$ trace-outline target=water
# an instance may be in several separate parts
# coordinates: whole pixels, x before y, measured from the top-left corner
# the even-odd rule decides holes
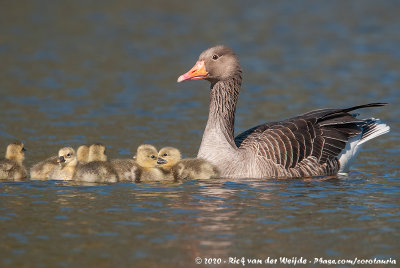
[[[237,180],[197,181],[181,183],[86,185],[50,181],[0,182],[0,267],[178,267],[196,267],[195,258],[256,258],[303,257],[313,262],[315,258],[333,259],[376,258],[400,260],[399,136],[400,100],[400,6],[398,1],[300,1],[255,1],[248,3],[237,1],[204,1],[195,3],[143,1],[67,1],[3,1],[0,11],[0,153],[4,154],[6,144],[16,139],[24,140],[27,150],[25,163],[27,167],[57,152],[64,145],[77,146],[84,143],[104,142],[107,146],[109,158],[131,157],[140,143],[151,143],[159,148],[168,145],[180,148],[185,156],[196,156],[208,112],[208,83],[201,81],[176,84],[177,77],[192,67],[201,51],[216,44],[230,45],[238,53],[244,72],[244,83],[237,110],[237,132],[266,121],[282,119],[320,107],[343,107],[377,101],[390,103],[389,107],[360,111],[362,117],[374,116],[382,119],[392,127],[392,131],[365,146],[347,177],[306,180]]]

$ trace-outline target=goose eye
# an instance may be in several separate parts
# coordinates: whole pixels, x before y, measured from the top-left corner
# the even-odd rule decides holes
[[[164,153],[163,156],[167,156],[167,153]]]
[[[218,55],[214,54],[212,57],[213,60],[217,60],[219,58]]]

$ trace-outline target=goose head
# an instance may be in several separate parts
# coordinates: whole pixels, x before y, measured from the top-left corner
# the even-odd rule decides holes
[[[155,147],[149,144],[143,144],[138,147],[136,157],[136,161],[141,167],[148,168],[153,168],[157,165],[158,153]]]
[[[25,157],[25,152],[26,150],[23,143],[18,141],[15,141],[7,146],[6,157],[6,159],[13,160],[21,164],[22,164],[23,161]]]
[[[58,153],[58,157],[57,162],[59,163],[60,167],[63,167],[71,165],[76,164],[77,161],[74,149],[71,147],[63,147],[65,148],[61,148]]]
[[[171,168],[178,163],[181,159],[181,155],[180,151],[176,148],[172,147],[165,147],[161,149],[158,154],[158,159],[157,163],[159,167],[164,168],[170,169]]]
[[[241,72],[239,61],[236,55],[232,49],[226,46],[219,45],[219,46],[212,47],[202,52],[193,68],[186,73],[180,76],[177,81],[180,82],[188,80],[197,80],[204,79],[209,81],[212,83],[229,79],[239,72]]]

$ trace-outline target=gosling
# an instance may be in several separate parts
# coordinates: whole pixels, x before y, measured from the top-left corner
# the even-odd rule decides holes
[[[149,144],[143,144],[138,147],[136,157],[136,161],[135,165],[131,168],[131,180],[134,180],[136,182],[150,182],[163,180],[165,177],[162,171],[155,166],[157,165],[158,153],[155,147]]]
[[[59,161],[58,163],[59,156],[55,155],[57,156],[52,156],[38,163],[31,167],[30,171],[30,175],[31,179],[36,179],[41,180],[49,178],[50,173],[56,168],[59,166]],[[89,147],[88,145],[82,145],[77,149],[76,154],[76,155],[78,162],[78,163],[82,164],[87,163],[88,159]]]
[[[89,159],[89,146],[87,145],[82,145],[80,146],[79,146],[76,153],[77,155],[77,159],[80,164],[84,164],[88,163]]]
[[[11,180],[17,181],[27,179],[27,171],[23,165],[23,161],[25,157],[25,152],[24,143],[17,141],[12,143],[7,146],[7,150],[5,155],[5,159],[0,159],[0,179]]]
[[[79,181],[88,182],[105,183],[118,182],[118,175],[111,163],[107,161],[107,157],[105,152],[107,148],[102,144],[98,143],[96,144],[92,144],[89,149],[88,159],[88,163],[78,166],[75,173],[73,177],[74,180]]]
[[[71,147],[64,147],[59,150],[58,154],[58,158],[57,160],[58,166],[52,169],[48,176],[48,179],[53,180],[72,180],[73,175],[78,164],[77,155],[76,157],[75,150]]]
[[[58,161],[59,157],[55,155],[37,163],[30,168],[30,178],[33,179],[42,180],[48,178],[53,169],[55,169],[59,165]]]
[[[220,173],[219,169],[208,161],[204,159],[198,158],[189,158],[181,160],[181,154],[179,150],[173,147],[164,147],[159,151],[158,158],[159,160],[157,161],[158,165],[164,172],[168,178],[173,178],[177,181],[184,180],[191,180],[196,179],[205,180],[218,178],[220,177]]]
[[[132,180],[130,174],[131,169],[135,166],[135,162],[136,163],[134,159],[114,159],[110,161],[112,162],[111,163],[118,175],[119,181],[130,181]]]

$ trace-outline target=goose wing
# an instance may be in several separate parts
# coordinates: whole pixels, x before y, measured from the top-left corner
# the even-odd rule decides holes
[[[273,161],[275,164],[280,165],[285,169],[296,168],[303,160],[312,158],[322,165],[336,160],[338,156],[346,146],[349,139],[363,132],[363,126],[366,121],[357,119],[356,115],[348,113],[361,108],[384,106],[386,103],[372,103],[343,109],[327,109],[315,110],[287,120],[259,125],[242,133],[235,138],[235,142],[238,148],[251,148],[256,151],[259,156]]]

